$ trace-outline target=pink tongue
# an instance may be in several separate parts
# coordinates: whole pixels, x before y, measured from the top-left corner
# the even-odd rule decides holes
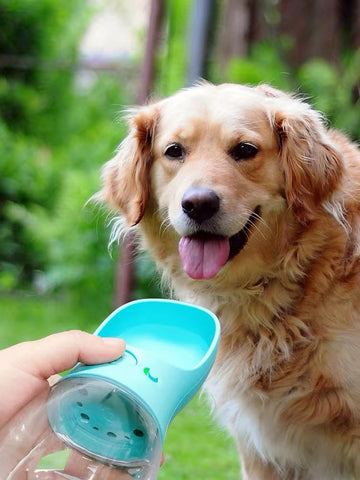
[[[230,247],[228,238],[222,237],[216,237],[209,239],[202,239],[194,237],[190,237],[186,236],[181,238],[179,244],[179,251],[183,266],[184,271],[193,279],[210,279],[216,275],[226,262],[229,256]]]

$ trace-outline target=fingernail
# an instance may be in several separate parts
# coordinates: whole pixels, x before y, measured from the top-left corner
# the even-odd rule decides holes
[[[123,339],[111,337],[102,337],[104,344],[108,346],[109,347],[116,347],[120,348],[121,347],[123,348],[125,345],[125,343]]]

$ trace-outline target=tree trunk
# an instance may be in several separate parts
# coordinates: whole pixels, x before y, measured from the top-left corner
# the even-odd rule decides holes
[[[133,232],[129,232],[126,236],[121,247],[120,256],[118,263],[116,267],[115,278],[114,306],[117,307],[132,300],[135,282],[135,257],[136,251]],[[150,17],[143,66],[141,74],[141,82],[138,103],[144,104],[150,94],[154,73],[154,59],[162,20],[163,6],[163,0],[152,0]]]

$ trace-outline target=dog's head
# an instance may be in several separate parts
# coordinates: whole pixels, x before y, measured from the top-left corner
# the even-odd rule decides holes
[[[212,278],[231,259],[261,234],[261,229],[286,212],[291,212],[293,220],[304,226],[316,217],[324,202],[330,199],[339,184],[342,173],[341,156],[329,139],[321,117],[308,104],[267,86],[253,88],[229,84],[217,86],[206,84],[184,90],[164,100],[137,110],[130,119],[130,133],[120,146],[117,155],[104,166],[102,198],[124,214],[129,226],[155,219],[177,239],[184,270],[193,278]]]

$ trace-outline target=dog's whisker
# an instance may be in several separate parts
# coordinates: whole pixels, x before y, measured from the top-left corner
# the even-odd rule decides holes
[[[251,228],[258,231],[259,233],[263,238],[264,239],[266,239],[266,235],[265,234],[260,228],[257,221],[249,221]],[[246,234],[247,238],[251,237],[250,236],[250,231],[247,231]],[[264,225],[266,225],[267,226],[265,222]]]
[[[162,235],[166,234],[167,231],[171,228],[172,228],[171,222],[169,218],[164,218],[160,225],[160,232]]]
[[[254,216],[256,220],[256,224],[258,222],[262,224],[268,231],[271,231],[271,229],[270,227],[263,217],[255,213]],[[258,229],[258,226],[257,227]]]

